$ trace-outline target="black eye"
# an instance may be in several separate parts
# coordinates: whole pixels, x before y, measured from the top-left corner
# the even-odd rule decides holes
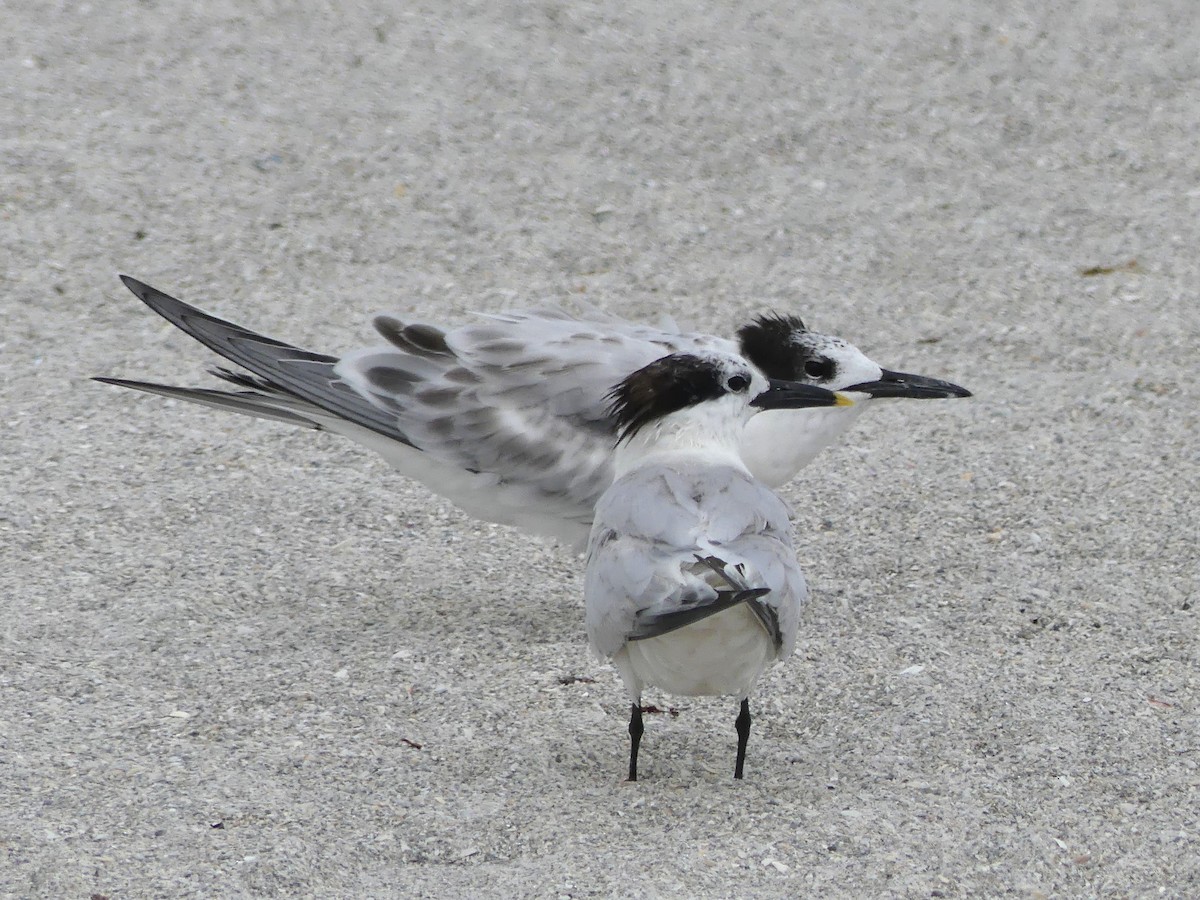
[[[805,374],[811,378],[816,379],[828,379],[832,377],[834,369],[832,361],[828,359],[807,360],[804,367]]]
[[[735,393],[739,393],[744,391],[750,386],[750,378],[744,375],[739,374],[730,377],[727,382],[727,386],[729,390]]]

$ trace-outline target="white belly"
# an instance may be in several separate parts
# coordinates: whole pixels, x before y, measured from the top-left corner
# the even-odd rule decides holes
[[[685,696],[705,695],[747,697],[764,670],[775,660],[777,653],[774,641],[747,605],[744,603],[662,636],[627,643],[613,658],[633,701],[637,701],[643,685],[651,685],[673,694]]]

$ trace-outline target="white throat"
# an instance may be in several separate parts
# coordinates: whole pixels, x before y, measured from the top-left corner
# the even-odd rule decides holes
[[[747,420],[753,411],[747,406],[744,397],[728,395],[719,399],[678,411],[646,425],[633,436],[617,445],[614,458],[614,477],[618,478],[634,469],[669,458],[684,456],[702,457],[707,462],[731,465],[747,470],[739,449]]]

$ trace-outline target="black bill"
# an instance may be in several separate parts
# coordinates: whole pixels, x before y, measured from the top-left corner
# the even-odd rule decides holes
[[[874,398],[900,398],[931,399],[973,396],[970,391],[951,382],[919,375],[883,370],[879,380],[842,388],[843,391],[865,393]]]

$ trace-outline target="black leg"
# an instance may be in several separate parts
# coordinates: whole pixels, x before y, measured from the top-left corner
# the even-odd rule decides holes
[[[628,729],[631,740],[628,780],[632,782],[637,781],[637,761],[640,742],[644,729],[640,704],[635,702],[631,708],[631,716]]]
[[[748,699],[742,699],[740,707],[740,711],[735,723],[738,736],[738,742],[734,778],[742,779],[747,744],[750,732],[751,718],[748,705]]]

